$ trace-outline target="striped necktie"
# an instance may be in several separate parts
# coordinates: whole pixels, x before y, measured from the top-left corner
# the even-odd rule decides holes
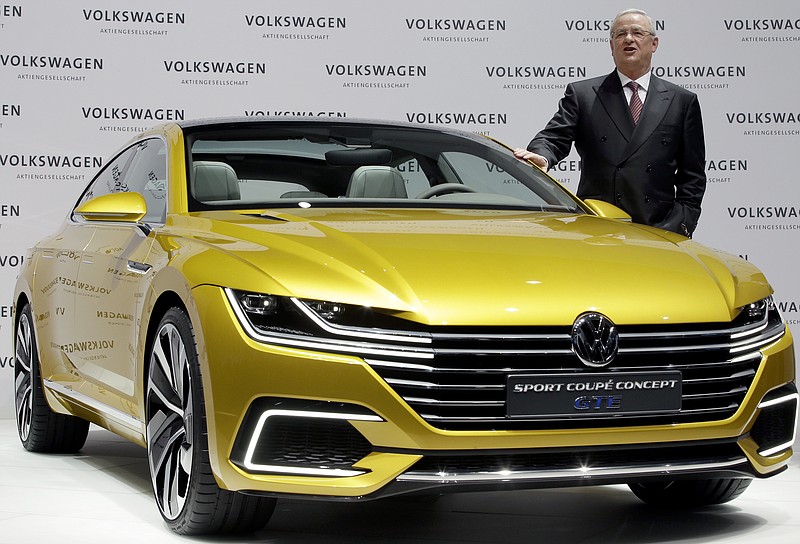
[[[630,81],[625,85],[632,90],[632,94],[629,105],[634,124],[637,124],[641,114],[643,108],[643,104],[639,95],[638,90],[639,85],[634,81]]]

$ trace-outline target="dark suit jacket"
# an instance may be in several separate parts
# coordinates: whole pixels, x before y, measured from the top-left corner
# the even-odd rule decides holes
[[[617,71],[609,75],[569,84],[553,118],[528,146],[529,150],[544,156],[552,166],[567,156],[573,143],[582,159],[581,174],[577,193],[579,197],[599,199],[615,204],[631,215],[633,221],[663,228],[688,235],[696,228],[706,183],[704,134],[699,103],[695,94],[652,75],[643,110],[638,124],[634,126]]]

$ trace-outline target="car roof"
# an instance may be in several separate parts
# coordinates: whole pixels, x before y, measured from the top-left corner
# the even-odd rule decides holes
[[[477,133],[443,126],[429,125],[392,120],[368,118],[324,117],[304,116],[243,116],[241,117],[223,117],[183,120],[172,122],[183,129],[196,129],[233,128],[238,126],[257,125],[283,125],[290,124],[296,126],[308,125],[318,127],[328,125],[334,126],[349,125],[370,126],[388,128],[427,130],[456,135],[471,139],[486,142],[486,137]]]

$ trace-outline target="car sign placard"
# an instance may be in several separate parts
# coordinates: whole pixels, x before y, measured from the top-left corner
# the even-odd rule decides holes
[[[509,376],[507,387],[507,415],[512,418],[563,417],[593,417],[602,416],[678,412],[681,408],[682,379],[680,371],[665,372],[629,373],[625,372],[553,374],[530,374]]]

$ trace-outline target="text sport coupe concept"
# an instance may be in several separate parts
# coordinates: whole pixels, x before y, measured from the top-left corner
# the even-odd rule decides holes
[[[255,530],[267,523],[277,498],[374,499],[398,494],[625,483],[645,502],[667,506],[709,505],[733,500],[753,480],[785,470],[792,452],[798,405],[792,337],[772,299],[772,288],[754,265],[679,235],[632,223],[622,211],[604,202],[579,200],[537,168],[515,159],[509,149],[487,137],[437,128],[376,121],[252,118],[170,123],[143,134],[108,161],[79,198],[60,229],[28,252],[14,294],[16,416],[21,440],[30,451],[68,452],[82,448],[90,421],[146,447],[156,504],[169,527],[181,534]]]

